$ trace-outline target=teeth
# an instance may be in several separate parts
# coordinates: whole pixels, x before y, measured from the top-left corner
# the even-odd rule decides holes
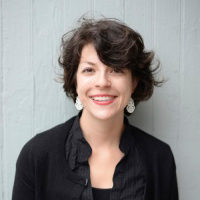
[[[115,98],[113,97],[92,97],[93,100],[102,101],[106,101],[113,100]]]

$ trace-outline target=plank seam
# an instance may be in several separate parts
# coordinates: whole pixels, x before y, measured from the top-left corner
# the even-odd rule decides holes
[[[1,137],[2,141],[1,139],[2,144],[0,144],[0,148],[1,150],[0,154],[1,162],[1,169],[0,173],[1,179],[1,195],[0,193],[2,200],[4,199],[4,179],[5,179],[3,171],[4,167],[4,161],[3,163],[4,153],[4,110],[3,105],[4,100],[3,96],[4,92],[4,78],[3,73],[4,75],[3,64],[3,51],[4,47],[3,38],[3,0],[0,0],[1,19],[1,23],[0,21],[1,27],[1,34],[0,38],[1,42],[1,50],[0,54],[1,64],[1,72],[0,79],[1,83],[0,86],[1,96],[0,94],[1,102],[1,121],[2,123],[1,128],[1,132],[0,134],[2,134]]]
[[[184,47],[184,37],[185,39],[184,31],[184,27],[185,19],[184,21],[185,11],[185,0],[180,0],[180,27],[179,32],[180,30],[180,39],[179,41],[180,45],[179,64],[179,75],[180,91],[180,96],[179,113],[179,122],[177,138],[177,143],[178,141],[180,136],[180,132],[181,120],[180,121],[181,114],[182,100],[183,89],[182,87],[184,80],[184,67],[183,63]]]
[[[34,103],[35,98],[35,94],[34,79],[33,66],[34,68],[33,63],[33,0],[31,0],[30,3],[30,9],[29,7],[30,11],[30,33],[29,31],[30,35],[30,55],[29,53],[30,60],[30,64],[32,75],[32,103],[33,101],[32,107],[32,111],[31,116],[32,114],[31,130],[31,136],[35,135],[34,134],[34,128],[35,130],[34,123],[34,115],[35,101]]]

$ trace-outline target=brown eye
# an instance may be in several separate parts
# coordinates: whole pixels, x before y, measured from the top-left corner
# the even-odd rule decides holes
[[[90,73],[94,70],[93,69],[88,67],[89,68],[85,68],[82,72]]]
[[[116,68],[112,68],[111,72],[118,73],[122,73],[124,72],[120,69]]]

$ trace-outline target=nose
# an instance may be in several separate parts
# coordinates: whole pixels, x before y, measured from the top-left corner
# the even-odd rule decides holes
[[[102,71],[98,73],[96,77],[95,83],[96,87],[110,87],[111,85],[111,83],[110,78],[107,72],[106,71]]]

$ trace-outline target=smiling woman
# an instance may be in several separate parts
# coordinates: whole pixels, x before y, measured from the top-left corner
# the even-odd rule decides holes
[[[159,81],[154,78],[154,73],[159,67],[159,62],[155,69],[151,68],[151,64],[154,57],[154,51],[146,51],[144,45],[141,35],[118,20],[114,19],[103,19],[96,21],[92,19],[86,19],[88,20],[83,20],[81,26],[65,34],[62,39],[62,50],[59,62],[64,71],[64,75],[63,79],[64,83],[64,88],[67,96],[72,97],[75,103],[77,98],[76,83],[76,74],[82,54],[81,52],[84,46],[89,44],[93,45],[99,60],[106,66],[116,71],[121,72],[125,69],[130,71],[132,75],[132,78],[139,80],[136,88],[132,95],[135,105],[144,100],[148,100],[152,96],[154,86],[160,86],[163,81]],[[95,66],[95,64],[89,60],[83,66],[87,67],[87,71],[92,71],[91,66]],[[126,108],[124,111],[126,115],[130,115]]]
[[[84,46],[82,50],[81,56],[76,76],[77,85],[76,90],[79,98],[83,105],[84,109],[82,115],[82,119],[85,119],[85,115],[98,119],[112,121],[117,119],[115,118],[123,118],[124,113],[124,109],[128,103],[129,100],[135,88],[137,83],[136,79],[133,80],[130,70],[124,69],[119,72],[112,68],[107,66],[103,63],[100,60],[95,49],[94,45],[91,43]]]
[[[59,63],[64,71],[63,79],[65,92],[67,96],[72,98],[79,113],[64,123],[37,135],[24,146],[18,158],[13,193],[13,200],[20,200],[24,199],[35,200],[64,200],[69,199],[96,200],[100,199],[109,200],[128,199],[147,200],[178,200],[175,162],[170,147],[165,143],[131,125],[125,115],[130,115],[141,101],[149,99],[153,92],[153,88],[161,83],[154,78],[154,72],[159,66],[152,70],[151,65],[154,55],[152,51],[145,51],[142,37],[135,31],[120,21],[112,19],[106,19],[96,20],[83,20],[79,27],[64,35],[62,39],[62,49]]]

